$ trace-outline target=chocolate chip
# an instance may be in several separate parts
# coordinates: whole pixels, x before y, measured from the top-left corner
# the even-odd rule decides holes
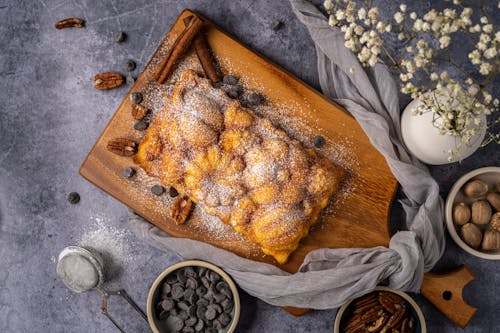
[[[277,31],[278,30],[283,26],[283,22],[282,22],[278,20],[275,20],[270,23],[270,27],[273,31]]]
[[[151,192],[156,195],[159,196],[160,196],[164,193],[165,189],[163,186],[159,185],[153,185],[155,186],[151,187]]]
[[[134,176],[136,172],[134,168],[129,167],[122,169],[122,176],[125,178],[130,178]]]
[[[197,323],[198,319],[195,317],[191,317],[184,321],[185,326],[187,326],[191,327],[195,325]]]
[[[173,187],[171,186],[169,189],[169,193],[170,197],[172,197],[173,198],[178,196],[179,194],[177,190]]]
[[[223,312],[222,307],[218,304],[213,303],[215,304],[211,304],[206,308],[208,309],[212,308],[216,310],[216,312],[220,314],[221,313]]]
[[[233,86],[230,86],[228,89],[227,94],[230,98],[235,99],[237,99],[243,92],[243,90],[241,86],[237,85]]]
[[[189,266],[185,268],[185,275],[188,277],[193,277],[193,278],[197,276],[197,274],[195,270],[193,269],[194,268]]]
[[[143,95],[139,92],[134,92],[130,94],[130,99],[133,103],[138,104],[143,100]]]
[[[205,329],[205,333],[215,333],[219,332],[215,329],[211,327]]]
[[[198,283],[196,279],[191,277],[188,277],[186,283],[186,287],[192,289],[196,289],[198,287]]]
[[[205,307],[209,305],[209,304],[208,300],[204,298],[200,298],[200,299],[196,301],[196,305],[199,307]]]
[[[196,317],[197,306],[195,305],[191,305],[188,309],[187,311],[189,315],[189,316],[194,317]]]
[[[189,318],[189,316],[187,312],[188,311],[182,310],[180,312],[179,310],[178,316],[180,319],[185,320]]]
[[[179,269],[176,273],[178,281],[184,285],[185,285],[187,279],[185,273],[186,272],[182,269]]]
[[[209,306],[205,312],[205,318],[209,319],[207,320],[212,320],[216,317],[217,313],[216,309],[213,309],[215,308]]]
[[[195,333],[195,331],[193,327],[186,327],[186,326],[182,329],[182,333]]]
[[[238,84],[239,80],[239,78],[233,75],[228,74],[223,77],[223,83],[229,85],[234,85]]]
[[[187,303],[180,301],[182,302],[178,302],[177,305],[179,309],[187,311],[189,309],[189,305]]]
[[[255,106],[263,103],[264,99],[264,97],[262,94],[254,92],[251,93],[247,95],[247,103],[248,101],[249,105]]]
[[[168,283],[164,283],[162,287],[162,293],[165,294],[165,295],[170,293],[171,291],[171,287]]]
[[[163,320],[169,317],[169,311],[161,311],[158,317],[159,317],[160,320]]]
[[[134,125],[134,129],[138,131],[144,131],[149,127],[149,123],[148,122],[144,120],[139,120],[141,121],[137,121]]]
[[[196,297],[195,291],[191,289],[187,289],[184,291],[183,298],[183,299],[189,302],[189,303],[193,303],[194,302],[189,301],[189,298],[193,296],[194,294]]]
[[[177,319],[173,322],[172,326],[172,330],[173,328],[174,332],[179,332],[183,329],[184,325],[184,324],[183,320],[179,319]]]
[[[166,299],[161,302],[161,304],[162,308],[166,311],[170,311],[175,305],[174,301],[171,299]]]
[[[222,325],[219,321],[218,319],[214,319],[212,324],[214,329],[218,329],[216,330],[222,329],[223,326]]]
[[[220,303],[224,300],[227,299],[227,296],[223,294],[219,293],[215,293],[214,295],[213,293],[213,297],[216,303]]]
[[[179,316],[178,315],[178,310],[175,308],[174,308],[170,310],[170,316],[175,317]]]
[[[125,41],[127,37],[126,33],[120,31],[115,33],[114,38],[115,42],[120,43]]]
[[[207,277],[203,277],[200,279],[204,287],[207,289],[210,287],[210,283]]]
[[[131,72],[135,70],[136,68],[136,64],[133,60],[129,59],[124,63],[124,67],[127,72]]]
[[[227,288],[224,288],[220,290],[220,293],[228,297],[228,298],[232,298],[232,294],[231,290]]]
[[[229,289],[229,285],[224,281],[221,281],[216,284],[216,290],[221,291],[223,289]]]
[[[174,299],[178,299],[182,298],[184,293],[184,289],[181,284],[177,283],[172,286],[172,290],[171,292],[172,296]]]
[[[221,302],[222,309],[223,307],[224,312],[231,312],[231,311],[233,308],[233,303],[230,299],[226,299]]]
[[[220,275],[217,273],[213,271],[211,271],[209,275],[209,278],[210,282],[216,282],[220,280]]]
[[[217,318],[217,320],[221,323],[222,327],[226,327],[231,321],[231,317],[227,314],[225,313],[221,313]]]
[[[173,284],[177,282],[177,278],[176,275],[172,274],[171,274],[166,277],[166,282],[169,284]]]
[[[196,294],[201,297],[202,296],[206,294],[207,293],[207,289],[203,286],[199,286],[196,290]]]
[[[323,147],[326,142],[325,138],[321,136],[317,135],[313,137],[313,141],[314,147],[319,148]]]
[[[67,200],[72,204],[76,204],[80,202],[80,195],[76,192],[72,192],[68,194]]]
[[[198,320],[195,326],[194,327],[196,332],[198,332],[202,331],[205,325],[203,321],[204,320],[199,319]]]
[[[205,314],[206,310],[207,312],[207,307],[203,306],[198,306],[196,310],[196,316],[201,319],[206,319]]]

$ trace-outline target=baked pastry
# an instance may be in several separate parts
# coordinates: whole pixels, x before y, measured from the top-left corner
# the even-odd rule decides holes
[[[281,264],[285,263],[290,255],[298,246],[301,239],[305,237],[345,175],[344,170],[335,166],[332,162],[288,136],[285,132],[275,127],[268,119],[257,116],[253,111],[244,108],[235,100],[229,99],[222,90],[213,88],[207,79],[200,77],[192,70],[186,70],[175,86],[172,94],[166,102],[164,110],[156,116],[139,147],[134,161],[150,175],[159,177],[164,185],[173,186],[181,193],[187,195],[196,203],[201,204],[208,213],[217,216],[251,241],[260,244],[263,252],[274,257]]]

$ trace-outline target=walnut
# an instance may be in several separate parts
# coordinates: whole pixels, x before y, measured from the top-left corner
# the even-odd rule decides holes
[[[487,201],[483,200],[480,200],[473,202],[471,208],[472,222],[479,225],[483,225],[487,224],[490,220],[492,213],[491,207]]]
[[[461,227],[461,234],[462,238],[467,244],[473,248],[478,248],[481,243],[482,237],[482,233],[480,229],[475,225],[471,223],[467,223]]]
[[[485,182],[481,180],[477,179],[469,182],[464,186],[463,191],[466,196],[472,198],[478,198],[486,194],[488,190],[488,186],[486,182]]]
[[[493,230],[489,230],[484,233],[484,235],[481,247],[484,250],[495,250],[500,249],[500,232]]]
[[[471,212],[470,208],[466,203],[462,202],[454,206],[452,214],[454,223],[458,225],[462,225],[470,221],[471,216]]]
[[[500,194],[493,192],[487,193],[486,200],[491,204],[492,208],[493,206],[498,213],[500,210]]]

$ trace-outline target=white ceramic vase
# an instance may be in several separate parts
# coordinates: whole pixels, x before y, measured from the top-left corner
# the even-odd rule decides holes
[[[473,154],[480,146],[484,139],[486,132],[486,116],[481,114],[481,127],[478,128],[477,135],[471,138],[469,142],[460,145],[460,153],[449,160],[449,151],[456,148],[460,138],[449,135],[441,135],[433,123],[433,112],[426,112],[420,115],[412,115],[412,111],[423,103],[418,99],[414,99],[404,110],[401,117],[401,129],[404,142],[409,151],[424,163],[434,165],[439,165],[451,163],[464,159]]]

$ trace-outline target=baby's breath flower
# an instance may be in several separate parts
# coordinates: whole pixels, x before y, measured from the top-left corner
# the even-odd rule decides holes
[[[484,75],[488,75],[490,72],[492,68],[492,65],[489,63],[483,62],[482,64],[481,62],[480,68],[479,70],[480,74]]]
[[[469,59],[470,59],[472,64],[480,64],[481,62],[481,55],[478,50],[473,50],[472,52],[468,54]]]
[[[484,24],[487,24],[488,22],[488,18],[484,16],[483,15],[480,19],[480,22]]]
[[[417,15],[416,12],[412,12],[410,13],[410,17],[412,20],[416,20],[417,19]]]
[[[431,72],[430,78],[433,82],[434,81],[438,80],[439,77],[437,73],[433,72],[432,74]]]
[[[405,4],[401,4],[399,8],[400,8],[401,12],[405,13],[404,12],[406,11],[407,7],[407,5]]]
[[[332,1],[330,0],[325,0],[323,4],[324,8],[328,11],[331,11],[329,10],[333,9],[334,5]]]
[[[360,20],[364,20],[366,17],[366,13],[367,15],[365,8],[363,7],[358,10],[358,17]]]
[[[404,17],[403,13],[399,12],[397,12],[394,14],[394,18],[395,20],[398,24],[402,22],[404,18]]]
[[[329,21],[328,22],[329,26],[333,27],[336,26],[336,25],[338,22],[335,17],[334,15],[330,15],[329,17]]]
[[[490,59],[494,58],[497,54],[497,52],[496,48],[492,47],[486,50],[485,50],[483,54],[485,58]]]
[[[448,35],[444,35],[446,36],[442,36],[439,40],[441,50],[447,47],[448,47],[451,39]]]
[[[400,41],[405,39],[405,34],[403,33],[399,33],[398,36],[398,40],[400,40]]]

